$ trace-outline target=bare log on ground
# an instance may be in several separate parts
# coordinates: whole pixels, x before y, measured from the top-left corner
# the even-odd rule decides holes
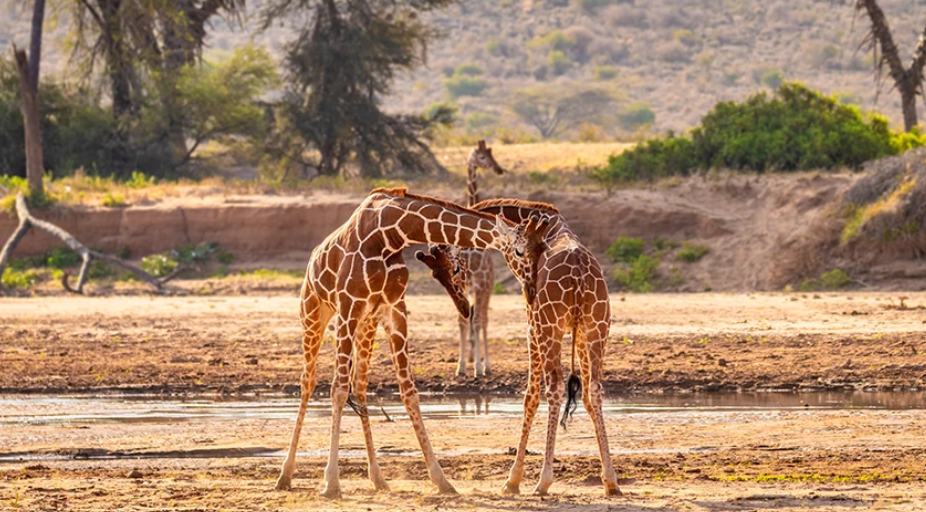
[[[62,240],[65,244],[82,258],[82,263],[79,274],[76,288],[72,288],[68,281],[69,274],[65,273],[62,279],[62,284],[67,291],[74,293],[82,294],[92,260],[96,259],[131,272],[134,276],[154,287],[158,291],[162,290],[163,286],[188,267],[180,265],[167,275],[162,277],[157,277],[132,264],[110,255],[89,249],[70,234],[52,223],[33,217],[29,211],[23,193],[19,192],[16,199],[16,212],[19,219],[19,225],[5,245],[0,253],[0,276],[2,276],[13,250],[30,228],[35,228],[46,232]]]

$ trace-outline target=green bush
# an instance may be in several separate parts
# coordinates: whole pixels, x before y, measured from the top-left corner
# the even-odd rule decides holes
[[[178,264],[174,259],[164,254],[155,254],[142,259],[141,266],[143,270],[156,277],[164,277],[177,268]]]
[[[631,263],[638,259],[643,253],[645,246],[644,240],[637,238],[624,237],[622,236],[607,249],[606,256],[613,262],[618,262]]]
[[[455,70],[455,75],[459,76],[463,76],[474,77],[483,75],[484,71],[481,67],[474,63],[465,63],[458,66]]]
[[[4,288],[13,289],[17,289],[28,288],[37,282],[38,278],[37,272],[33,269],[16,269],[9,265],[4,271],[0,280]]]
[[[847,273],[840,269],[837,268],[825,273],[821,275],[821,281],[826,288],[829,289],[834,290],[842,288],[849,284],[852,280],[850,276]]]
[[[495,124],[497,120],[495,116],[482,112],[475,112],[466,117],[465,126],[469,131],[475,131]]]
[[[569,68],[571,64],[569,59],[563,51],[557,50],[551,50],[548,55],[548,63],[552,72],[557,76],[565,73]]]
[[[444,86],[445,90],[451,99],[467,96],[479,97],[488,85],[486,81],[482,79],[463,76],[455,76],[444,80]]]
[[[698,39],[692,31],[687,29],[678,29],[673,32],[673,40],[678,41],[687,46],[693,46],[698,43]]]
[[[641,255],[631,264],[630,268],[619,268],[615,270],[614,277],[617,281],[630,290],[637,293],[646,293],[653,290],[653,285],[651,281],[659,265],[659,260],[645,255]]]
[[[762,91],[739,103],[730,101],[718,103],[702,120],[701,126],[694,128],[689,136],[675,136],[670,132],[667,137],[648,140],[627,151],[609,158],[607,165],[593,170],[589,177],[609,190],[618,183],[642,179],[651,180],[670,175],[684,175],[693,169],[726,168],[762,172],[770,170],[793,171],[843,166],[857,168],[866,161],[897,153],[926,144],[926,137],[917,133],[897,134],[889,130],[886,118],[876,113],[864,114],[854,106],[841,104],[834,98],[812,90],[799,83],[785,83],[771,97]]]
[[[774,90],[779,89],[784,82],[784,76],[780,71],[776,70],[771,70],[766,72],[762,75],[760,79],[761,83]]]
[[[676,256],[678,259],[687,263],[694,263],[700,260],[711,251],[708,246],[685,242],[682,245],[682,249],[678,252]]]
[[[494,56],[499,56],[504,53],[502,49],[501,42],[497,39],[490,39],[486,44],[486,49],[488,53]]]
[[[601,66],[597,67],[593,70],[593,76],[596,80],[603,81],[610,80],[614,79],[617,75],[617,70],[612,66],[606,65]]]
[[[492,294],[495,295],[504,295],[508,293],[507,289],[506,288],[502,283],[499,282],[495,282],[492,289]]]
[[[652,124],[655,120],[655,115],[647,103],[637,102],[624,107],[618,115],[618,119],[621,126],[626,129],[633,129],[646,124]]]
[[[125,199],[121,194],[113,193],[106,193],[102,201],[102,205],[108,207],[119,208],[129,206]]]
[[[553,51],[566,52],[572,49],[576,42],[573,38],[565,34],[560,30],[553,30],[543,37],[529,41],[527,43],[528,48],[546,47]]]
[[[48,267],[59,270],[74,267],[81,263],[81,259],[79,255],[69,248],[56,247],[49,252],[45,262]]]
[[[138,171],[133,171],[130,177],[124,182],[129,188],[138,189],[155,185],[156,181],[156,177],[152,176],[148,177],[145,173]]]

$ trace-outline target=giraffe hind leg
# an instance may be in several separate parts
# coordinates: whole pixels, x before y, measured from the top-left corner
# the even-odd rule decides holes
[[[601,479],[604,486],[605,496],[618,496],[622,494],[618,486],[617,479],[609,449],[609,445],[602,407],[603,399],[603,393],[601,383],[601,361],[604,347],[607,342],[607,326],[603,326],[599,329],[590,329],[587,333],[587,339],[580,344],[580,357],[583,381],[583,390],[582,397],[585,408],[593,424],[600,453],[602,469]]]

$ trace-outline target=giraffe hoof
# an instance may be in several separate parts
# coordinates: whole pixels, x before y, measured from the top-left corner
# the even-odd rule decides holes
[[[623,495],[619,488],[615,487],[613,488],[606,488],[605,491],[605,495],[608,496],[621,496]]]
[[[341,500],[341,489],[338,487],[327,487],[320,495],[330,500]]]
[[[548,491],[539,487],[538,487],[534,489],[533,494],[533,495],[538,496],[548,496]]]
[[[282,491],[287,491],[291,489],[291,478],[287,477],[281,476],[276,483],[275,490]]]
[[[376,491],[379,492],[389,492],[390,490],[389,486],[388,485],[385,480],[378,482],[374,482],[374,486]]]
[[[442,495],[457,495],[458,493],[454,487],[448,482],[444,482],[444,484],[440,485],[438,489],[438,493]]]
[[[518,485],[514,485],[512,484],[506,483],[504,488],[502,489],[502,493],[506,495],[520,495],[520,490]]]

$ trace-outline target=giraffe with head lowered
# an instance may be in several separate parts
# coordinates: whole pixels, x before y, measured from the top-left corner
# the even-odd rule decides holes
[[[332,416],[329,458],[326,467],[324,497],[335,498],[340,496],[338,452],[342,413],[352,387],[361,412],[366,408],[367,377],[375,332],[379,324],[383,326],[388,338],[401,396],[421,447],[430,479],[442,493],[454,493],[455,489],[446,479],[433,451],[421,417],[418,394],[413,381],[407,349],[407,313],[404,299],[409,275],[402,254],[403,248],[418,244],[445,245],[500,251],[516,260],[529,244],[525,228],[495,215],[476,212],[443,200],[410,194],[403,188],[374,190],[343,225],[327,237],[311,254],[301,292],[300,317],[303,329],[304,368],[301,378],[301,402],[291,442],[277,482],[277,489],[290,489],[299,437],[308,402],[317,383],[316,367],[324,330],[331,319],[336,318],[336,362],[331,387]],[[368,461],[368,475],[377,490],[387,490],[388,486],[376,459],[368,415],[360,414]],[[464,299],[458,306],[462,315],[469,312]]]
[[[607,495],[620,495],[609,448],[602,407],[603,396],[601,384],[602,365],[610,324],[610,305],[607,285],[597,259],[573,234],[556,208],[549,204],[511,199],[494,199],[475,204],[473,209],[505,218],[513,222],[544,226],[525,248],[522,257],[508,262],[510,268],[521,283],[527,305],[529,328],[528,344],[530,361],[528,387],[525,397],[522,430],[515,460],[503,491],[512,494],[519,494],[524,468],[524,459],[531,427],[540,403],[541,383],[545,384],[549,415],[544,459],[540,480],[533,492],[545,495],[553,481],[553,462],[557,424],[566,386],[561,363],[562,340],[565,333],[572,333],[572,374],[568,381],[569,394],[562,424],[574,407],[576,395],[581,387],[583,402],[594,426],[602,464],[602,481]],[[575,363],[578,356],[581,379],[575,375]],[[439,281],[444,272],[434,272]],[[453,282],[444,285],[452,291]]]
[[[468,271],[465,275],[464,289],[472,295],[472,314],[468,320],[461,316],[459,320],[460,334],[460,346],[456,375],[465,375],[467,358],[465,353],[467,344],[470,348],[470,358],[474,364],[474,373],[478,378],[491,372],[491,362],[489,357],[487,332],[488,326],[488,309],[495,282],[494,266],[491,254],[481,250],[471,249],[462,249],[459,256],[466,261]],[[504,174],[503,170],[493,157],[491,148],[487,147],[485,140],[480,140],[470,153],[467,162],[467,189],[466,206],[470,207],[479,202],[478,179],[478,169],[490,170],[499,175]]]

